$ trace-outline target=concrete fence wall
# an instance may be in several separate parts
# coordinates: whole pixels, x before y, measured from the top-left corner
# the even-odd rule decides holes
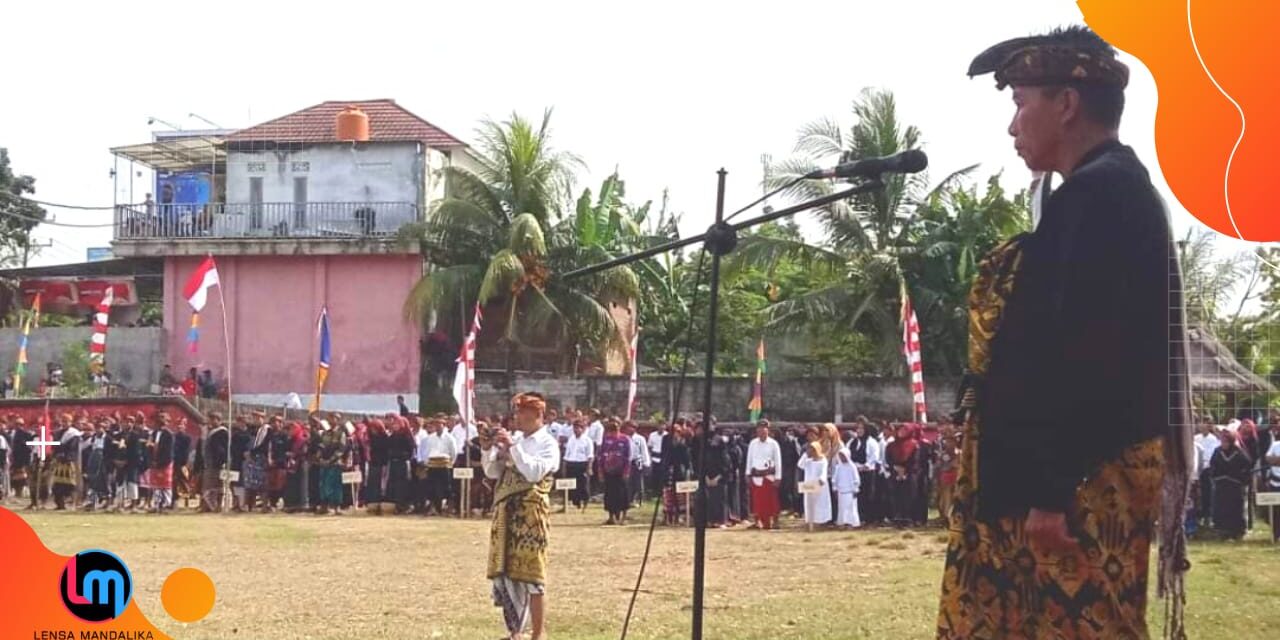
[[[110,327],[108,331],[106,362],[108,371],[116,383],[135,390],[145,390],[158,381],[164,358],[164,329],[157,327],[130,328],[126,327]],[[77,343],[88,343],[92,334],[92,327],[44,327],[30,331],[27,351],[29,361],[22,388],[34,390],[45,371],[48,362],[61,362],[68,347]],[[16,328],[0,328],[0,373],[7,374],[16,366],[21,330]]]
[[[873,418],[908,419],[913,411],[909,380],[882,378],[843,378],[809,377],[766,381],[764,393],[765,416],[771,419],[790,421],[833,421],[851,420],[860,414]],[[478,371],[476,383],[477,405],[481,414],[505,412],[511,396],[516,392],[535,391],[543,393],[553,407],[596,408],[621,415],[625,409],[629,381],[624,377],[587,377],[571,378],[518,374],[509,386],[502,372]],[[679,376],[641,377],[638,385],[636,418],[646,419],[659,411],[668,416],[674,412],[689,413],[703,410],[704,390],[702,376],[690,376],[684,381],[682,393]],[[721,377],[714,382],[712,403],[714,414],[722,421],[746,421],[753,380],[740,377]],[[951,410],[959,380],[954,378],[926,378],[926,398],[931,414],[938,415]]]

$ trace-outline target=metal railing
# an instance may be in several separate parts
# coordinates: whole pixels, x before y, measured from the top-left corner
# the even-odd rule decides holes
[[[417,204],[408,202],[331,202],[283,203],[162,204],[122,205],[115,207],[114,239],[118,241],[184,238],[363,238],[392,236],[403,226],[420,219]]]

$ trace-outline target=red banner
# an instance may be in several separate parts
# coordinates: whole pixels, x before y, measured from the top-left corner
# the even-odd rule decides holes
[[[108,287],[113,291],[113,306],[124,306],[136,304],[135,288],[131,280],[119,279],[111,280],[80,280],[75,283],[79,296],[79,304],[88,307],[98,307]]]
[[[70,279],[47,278],[24,280],[19,284],[24,300],[24,306],[29,307],[36,293],[41,293],[45,308],[65,310],[74,307],[83,307],[89,309],[96,309],[109,287],[113,292],[114,299],[113,306],[126,306],[138,304],[135,284],[131,278],[105,279]]]

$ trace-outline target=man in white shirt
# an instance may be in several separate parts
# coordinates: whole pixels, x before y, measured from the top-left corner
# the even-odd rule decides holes
[[[483,469],[487,477],[497,480],[494,497],[491,544],[486,575],[492,582],[492,594],[495,606],[501,607],[510,639],[522,638],[525,625],[531,626],[531,640],[544,639],[545,591],[550,505],[548,496],[553,485],[553,477],[560,464],[559,445],[542,424],[546,401],[538,394],[529,393],[516,396],[513,402],[515,406],[514,435],[499,427],[482,450]]]
[[[588,478],[591,474],[592,463],[594,459],[595,449],[594,442],[585,434],[585,426],[582,420],[578,420],[573,427],[573,436],[566,442],[564,454],[565,470],[565,477],[577,479],[576,487],[571,493],[571,499],[575,507],[585,509],[589,500]]]
[[[425,431],[420,431],[417,441],[417,452],[415,459],[421,468],[425,469],[422,495],[423,512],[433,511],[438,515],[443,515],[443,503],[450,498],[450,490],[451,470],[458,455],[457,444],[453,437],[443,431],[444,422],[442,418],[434,418],[426,422]]]
[[[1199,518],[1205,525],[1209,524],[1213,506],[1213,484],[1209,466],[1210,461],[1214,453],[1221,443],[1211,419],[1204,417],[1198,427],[1198,433],[1194,436],[1193,440],[1197,455],[1197,467],[1199,474],[1197,482],[1200,496],[1199,509]]]
[[[597,409],[591,409],[589,413],[590,421],[587,431],[587,434],[592,440],[598,450],[603,441],[604,431],[604,427],[601,418],[601,412]]]
[[[464,455],[469,442],[478,436],[478,432],[474,423],[464,426],[461,417],[456,415],[452,417],[453,424],[450,433],[455,442],[459,455]]]
[[[550,408],[547,412],[548,431],[562,446],[572,434],[572,428],[558,417],[556,410]]]
[[[630,455],[631,473],[628,480],[629,486],[629,493],[632,504],[638,505],[642,501],[645,483],[644,479],[652,465],[646,440],[643,436],[636,431],[636,423],[627,420],[623,427],[623,433],[631,439]]]
[[[776,519],[780,510],[778,495],[778,485],[782,478],[782,459],[780,446],[770,435],[770,426],[768,420],[761,420],[757,423],[756,436],[748,447],[745,469],[745,474],[750,480],[750,496],[752,509],[757,521],[751,528],[771,529],[776,527]]]
[[[657,425],[656,429],[649,434],[647,444],[650,455],[650,484],[657,495],[661,496],[661,484],[666,476],[662,464],[662,447],[663,439],[667,432],[667,424],[663,422]]]

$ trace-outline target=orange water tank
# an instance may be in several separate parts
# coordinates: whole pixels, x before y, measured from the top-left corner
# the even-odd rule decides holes
[[[336,116],[336,137],[342,141],[369,141],[369,118],[362,110],[354,106],[347,106]]]

